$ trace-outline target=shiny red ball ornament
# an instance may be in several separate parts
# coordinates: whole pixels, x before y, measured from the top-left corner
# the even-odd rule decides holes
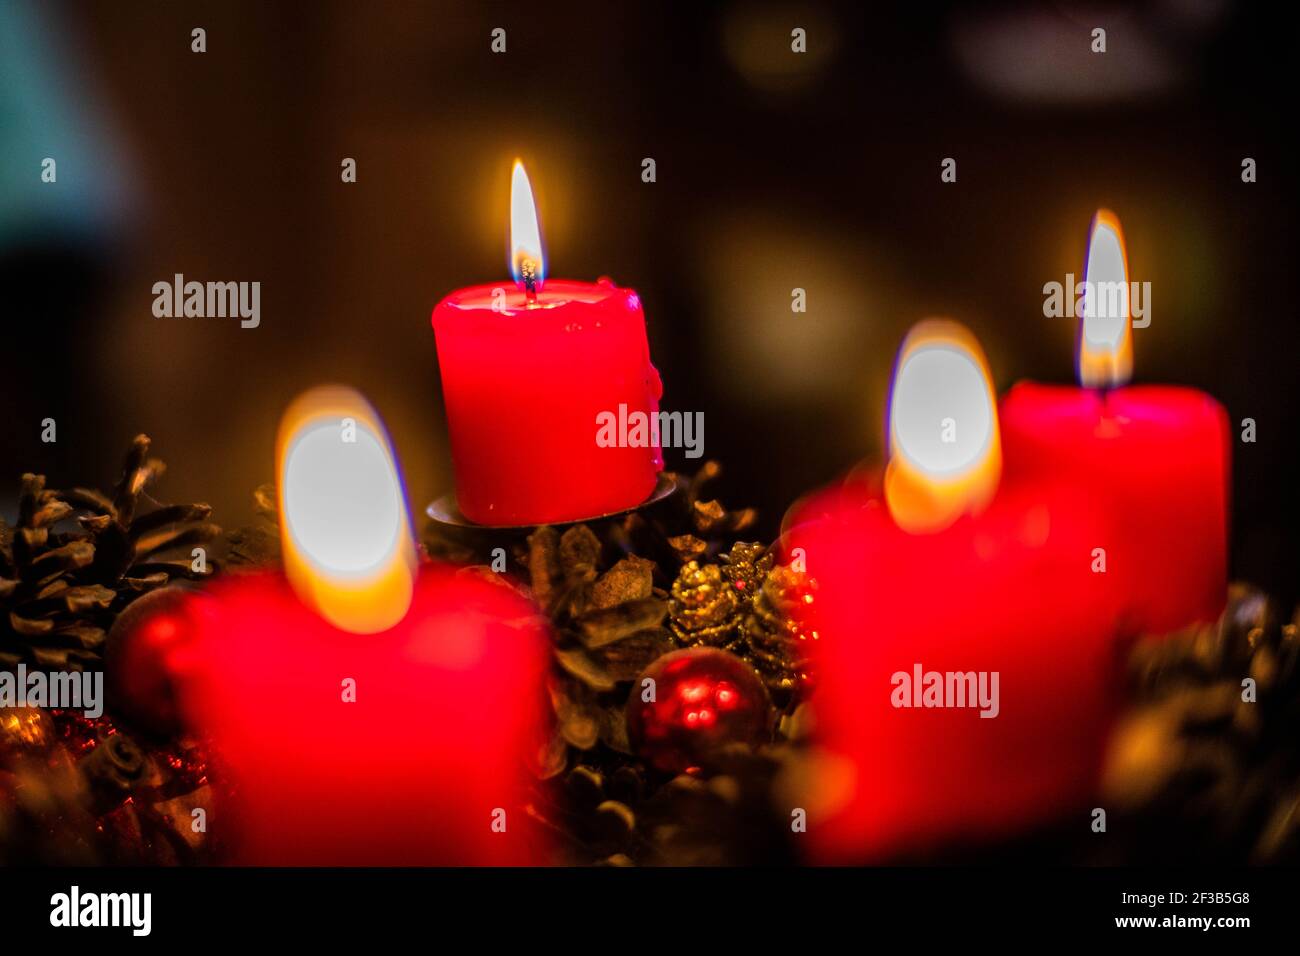
[[[698,647],[676,651],[658,658],[639,677],[633,687],[626,711],[629,739],[636,753],[652,766],[670,773],[699,771],[717,750],[731,743],[756,744],[769,739],[771,730],[771,704],[766,688],[751,667],[732,654],[719,649]]]
[[[196,590],[172,585],[146,594],[130,604],[118,615],[105,641],[105,673],[109,703],[113,713],[127,720],[134,727],[162,737],[175,736],[182,728],[177,698],[177,678],[194,634],[191,611],[193,601],[209,599]]]

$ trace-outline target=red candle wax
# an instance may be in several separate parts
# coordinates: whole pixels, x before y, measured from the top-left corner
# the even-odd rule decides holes
[[[1111,577],[1124,613],[1124,629],[1140,633],[1164,633],[1196,622],[1217,619],[1226,601],[1227,498],[1230,476],[1230,439],[1226,411],[1211,397],[1193,389],[1165,386],[1130,386],[1106,391],[1021,382],[1006,395],[1000,409],[1007,480],[1065,485],[1077,496],[1094,500],[1109,513],[1108,532],[1094,534],[1090,548],[1105,548],[1106,575]]]
[[[889,460],[878,482],[855,481],[805,502],[784,544],[816,583],[805,609],[819,687],[812,700],[825,757],[807,799],[814,858],[824,862],[859,862],[923,851],[930,845],[980,841],[1032,825],[1087,799],[1097,775],[1115,693],[1114,616],[1108,580],[1089,571],[1089,548],[1106,519],[1089,500],[1058,486],[1017,485],[1003,478],[998,416],[987,365],[975,337],[957,323],[927,320],[907,333],[896,360],[889,404]]]
[[[507,865],[545,862],[545,850],[525,817],[527,761],[534,756],[544,724],[542,691],[547,641],[532,605],[508,589],[429,565],[418,576],[409,610],[397,625],[373,635],[343,631],[304,605],[280,575],[264,574],[223,581],[193,607],[194,639],[173,666],[180,673],[184,712],[211,745],[220,799],[210,816],[209,831],[233,863],[253,865]],[[345,680],[355,682],[355,703],[345,700]]]
[[[824,759],[807,797],[812,858],[820,863],[857,863],[922,853],[930,847],[993,840],[1083,805],[1094,788],[1117,693],[1119,668],[1113,649],[1113,611],[1106,578],[1090,573],[1087,557],[1101,516],[1063,488],[1008,487],[1005,482],[988,509],[937,532],[916,534],[901,529],[878,498],[853,503],[851,492],[820,497],[815,505],[823,517],[791,528],[785,546],[802,549],[809,576],[818,582],[808,624],[819,634],[813,646],[819,683],[812,703]],[[974,686],[962,678],[963,692],[978,699],[980,676],[997,716],[980,717],[993,708],[976,706],[895,706],[899,693],[915,704],[929,673],[973,675]],[[920,691],[894,679],[904,673],[911,683],[919,666],[922,676]],[[958,703],[956,681],[943,702]]]
[[[654,421],[663,387],[649,355],[643,310],[637,294],[603,279],[594,284],[560,280],[547,281],[531,304],[525,290],[485,285],[454,292],[435,307],[433,317],[454,466],[458,507],[468,519],[484,525],[525,525],[583,519],[634,507],[651,495],[663,466],[658,442],[633,441],[605,448],[597,441],[601,414]]]
[[[1098,502],[1111,517],[1106,534],[1096,534],[1092,548],[1104,551],[1105,574],[1113,579],[1126,633],[1162,633],[1218,617],[1226,600],[1227,491],[1231,475],[1227,417],[1221,406],[1204,393],[1178,387],[1123,387],[1133,370],[1133,292],[1122,229],[1115,213],[1102,209],[1095,214],[1090,229],[1083,293],[1074,309],[1077,320],[1076,367],[1083,389],[1020,384],[1005,397],[1001,410],[1008,478],[1040,484],[1059,483]]]

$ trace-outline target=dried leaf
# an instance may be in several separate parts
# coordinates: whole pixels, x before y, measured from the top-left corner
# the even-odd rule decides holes
[[[753,508],[745,508],[730,513],[728,527],[729,533],[739,533],[749,529],[758,521],[758,511]]]
[[[21,479],[21,483],[18,516],[18,524],[20,528],[33,528],[33,518],[39,507],[41,494],[44,490],[45,476],[26,472]]]
[[[137,498],[150,476],[144,463],[150,446],[150,439],[145,434],[135,436],[125,458],[122,476],[114,493],[114,505],[123,524],[128,524],[132,519]]]
[[[569,681],[552,681],[549,688],[553,707],[557,718],[557,729],[566,742],[581,750],[590,749],[597,741],[600,729],[600,713],[588,688]]]
[[[38,589],[35,598],[36,601],[41,601],[59,594],[69,589],[71,586],[67,580],[60,575]]]
[[[585,523],[569,527],[560,538],[559,549],[560,566],[568,582],[594,580],[601,553],[601,544],[594,532]]]
[[[597,691],[609,691],[614,689],[617,683],[601,661],[596,660],[585,648],[557,648],[555,654],[559,663],[564,670],[587,686]]]
[[[73,511],[72,506],[61,500],[53,499],[43,504],[37,509],[32,518],[32,525],[39,527],[45,527],[52,526],[70,515]]]
[[[75,509],[88,510],[111,519],[116,516],[116,511],[110,499],[97,490],[82,488],[74,488],[56,491],[56,495]]]
[[[29,561],[45,547],[49,538],[49,530],[45,528],[39,528],[19,527],[16,531],[14,539],[14,554],[21,564]]]
[[[130,525],[129,534],[134,539],[138,539],[144,534],[173,524],[204,521],[211,515],[211,506],[204,503],[187,505],[174,505],[161,507],[136,518]]]
[[[60,595],[65,604],[68,611],[75,614],[80,614],[93,609],[107,609],[112,603],[116,596],[116,592],[101,585],[94,584],[69,588],[64,591]]]
[[[46,551],[33,561],[31,567],[39,573],[44,574],[54,570],[68,570],[79,569],[90,565],[94,561],[96,550],[91,542],[84,540],[76,540],[59,547]]]
[[[682,563],[701,558],[707,551],[708,547],[707,542],[691,534],[684,534],[668,538],[668,543],[670,547]]]
[[[599,648],[643,631],[658,627],[666,618],[669,610],[667,602],[653,596],[621,604],[611,608],[587,613],[578,621],[583,643],[589,648]]]
[[[603,709],[600,730],[600,739],[604,744],[612,749],[629,756],[633,753],[629,740],[625,710],[621,707],[607,707]]]
[[[608,609],[627,602],[650,597],[653,589],[653,574],[655,566],[653,562],[634,554],[622,559],[595,581],[588,596],[589,606],[596,609]]]
[[[677,647],[667,631],[660,628],[640,632],[594,651],[601,663],[605,675],[616,683],[635,679],[650,663]]]
[[[552,605],[562,577],[559,560],[559,534],[552,526],[542,526],[528,536],[528,566],[533,597],[541,607],[549,609]]]
[[[52,670],[56,669],[61,670],[71,669],[73,657],[69,649],[63,648],[35,647],[31,650],[33,660],[37,666]]]
[[[135,550],[138,558],[145,558],[158,552],[204,544],[219,536],[221,532],[220,527],[210,522],[181,528],[168,528],[142,537],[137,541]]]
[[[552,779],[563,771],[567,765],[568,744],[558,730],[551,733],[539,748],[534,768],[535,775],[542,780]]]
[[[15,612],[11,611],[9,617],[11,627],[18,634],[26,636],[41,636],[52,632],[55,624],[49,620],[35,620],[22,617]]]
[[[715,500],[695,502],[693,508],[693,518],[696,529],[701,534],[707,536],[722,529],[726,516],[725,510],[719,501]]]
[[[115,520],[114,516],[107,514],[97,514],[79,516],[78,521],[85,530],[93,534],[98,534],[106,530]]]
[[[134,591],[147,591],[166,585],[169,580],[169,575],[165,572],[158,572],[139,577],[122,577],[122,584]],[[184,566],[188,568],[189,564]]]

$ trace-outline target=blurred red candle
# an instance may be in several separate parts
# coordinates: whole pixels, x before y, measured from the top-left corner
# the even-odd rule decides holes
[[[345,389],[311,391],[290,408],[281,427],[279,484],[285,575],[263,574],[225,579],[191,609],[197,635],[173,663],[182,677],[182,702],[191,724],[210,740],[223,799],[213,814],[209,830],[235,863],[265,865],[490,865],[543,862],[545,856],[524,815],[526,774],[544,726],[541,691],[547,641],[533,607],[510,590],[433,564],[417,570],[401,482],[381,424],[361,397]]]
[[[643,310],[638,295],[603,278],[594,283],[547,279],[534,201],[523,166],[516,161],[512,185],[511,258],[514,286],[486,285],[458,290],[439,303],[432,315],[453,456],[458,507],[468,519],[484,525],[523,525],[584,519],[637,506],[653,492],[663,464],[658,441],[633,439],[621,447],[598,444],[598,415],[655,418],[663,388],[649,355]]]
[[[1115,695],[1111,605],[1104,578],[1089,572],[1088,555],[1098,519],[1087,502],[1061,488],[1013,487],[1002,481],[997,413],[983,356],[970,334],[951,323],[924,323],[910,333],[899,354],[890,402],[889,457],[881,492],[843,490],[819,497],[786,534],[787,557],[801,557],[817,585],[810,608],[819,683],[813,702],[822,755],[807,800],[813,857],[820,862],[845,863],[904,857],[938,845],[984,841],[1031,826],[1086,801],[1096,780]]]
[[[1106,566],[1122,605],[1124,630],[1135,633],[1163,633],[1219,616],[1226,599],[1227,498],[1230,476],[1230,440],[1226,412],[1212,397],[1192,389],[1169,386],[1125,386],[1132,369],[1132,339],[1126,257],[1120,224],[1114,215],[1102,209],[1093,221],[1084,278],[1087,283],[1079,329],[1077,364],[1082,388],[1020,383],[1009,392],[1000,407],[1008,478],[1037,484],[1060,483],[1097,502],[1111,517],[1108,534],[1095,536],[1093,547],[1104,549]],[[1107,295],[1101,283],[1114,283],[1115,296]]]

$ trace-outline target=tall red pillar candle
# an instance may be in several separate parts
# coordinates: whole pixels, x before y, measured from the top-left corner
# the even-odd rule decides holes
[[[1087,554],[1099,520],[1089,504],[1058,487],[1011,486],[999,477],[997,413],[984,361],[969,336],[946,325],[914,329],[900,352],[890,404],[890,459],[880,491],[861,485],[818,497],[785,535],[786,557],[799,556],[816,585],[808,611],[819,684],[812,700],[821,758],[806,800],[812,859],[827,864],[916,858],[937,847],[980,844],[1084,806],[1095,785],[1118,686],[1110,595],[1104,578],[1090,573]]]
[[[651,495],[663,465],[656,426],[662,384],[649,356],[643,308],[637,294],[604,278],[595,283],[546,279],[532,196],[521,164],[516,164],[512,190],[513,286],[483,285],[454,292],[436,306],[433,317],[456,481],[456,499],[463,515],[483,525],[529,525],[589,518],[634,507]],[[601,431],[611,417],[618,427]]]
[[[432,563],[417,568],[396,464],[376,416],[356,393],[332,389],[310,393],[291,407],[282,428],[279,482],[285,573],[227,577],[191,607],[195,638],[175,654],[184,714],[211,747],[218,793],[208,831],[232,863],[264,865],[496,865],[546,862],[546,850],[526,818],[527,769],[544,734],[545,627],[532,604],[511,590]]]
[[[1006,396],[1000,407],[1008,478],[1037,484],[1061,483],[1094,500],[1110,514],[1109,534],[1097,537],[1094,547],[1104,549],[1105,569],[1121,598],[1124,629],[1136,633],[1164,633],[1220,615],[1226,599],[1230,435],[1226,413],[1220,404],[1203,392],[1177,386],[1125,386],[1133,362],[1126,258],[1118,219],[1103,209],[1094,220],[1085,275],[1085,293],[1079,304],[1078,369],[1083,388],[1019,383]],[[1107,296],[1101,283],[1113,283],[1120,295]]]

